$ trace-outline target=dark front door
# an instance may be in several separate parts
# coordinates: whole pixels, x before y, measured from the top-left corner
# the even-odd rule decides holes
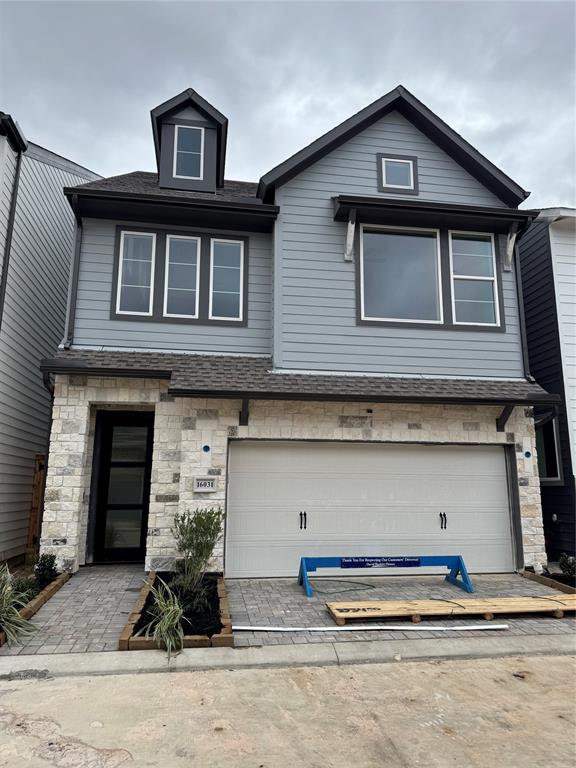
[[[109,412],[99,412],[97,420],[97,443],[99,447],[98,465],[96,469],[96,522],[94,534],[94,561],[144,561],[150,488],[154,414],[150,412]]]

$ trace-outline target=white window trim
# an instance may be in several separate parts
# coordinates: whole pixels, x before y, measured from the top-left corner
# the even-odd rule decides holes
[[[382,187],[384,188],[399,189],[414,190],[414,164],[413,160],[407,159],[387,157],[383,157],[381,160],[382,164]],[[386,164],[388,161],[398,163],[408,164],[410,168],[410,184],[408,185],[389,184],[386,180]]]
[[[402,227],[379,225],[361,225],[360,230],[360,287],[361,319],[364,321],[403,323],[410,324],[444,325],[443,313],[442,276],[442,270],[440,244],[440,230],[432,228]],[[364,304],[364,247],[363,242],[364,232],[366,229],[370,231],[376,230],[397,232],[396,231],[409,233],[411,232],[435,234],[436,243],[437,273],[437,295],[439,310],[439,320],[433,320],[394,318],[366,316]]]
[[[199,293],[201,242],[199,237],[167,234],[166,237],[165,260],[164,285],[163,306],[163,316],[171,318],[198,319],[200,298]],[[169,283],[170,251],[170,244],[172,240],[196,241],[196,285],[195,283],[196,299],[195,304],[196,310],[194,314],[180,314],[168,313],[167,310]]]
[[[209,305],[208,320],[215,320],[235,322],[243,322],[244,279],[244,242],[241,240],[234,240],[226,238],[210,238],[210,269],[209,292]],[[231,243],[240,245],[240,283],[239,306],[239,317],[225,317],[213,315],[212,309],[213,303],[213,278],[214,256],[214,243]]]
[[[457,325],[481,327],[491,327],[495,328],[500,327],[499,290],[494,235],[490,233],[455,230],[449,230],[448,234],[450,269],[450,281],[452,316],[453,324]],[[485,282],[491,282],[493,287],[493,295],[495,310],[495,323],[482,323],[463,321],[457,321],[456,316],[456,305],[454,283],[456,279],[475,280]],[[459,235],[485,238],[489,237],[491,244],[492,254],[493,276],[472,276],[455,274],[453,264],[453,254],[452,239],[453,235],[457,236]]]
[[[156,247],[156,233],[149,232],[122,230],[120,235],[119,254],[119,262],[117,283],[116,314],[120,315],[143,316],[152,316],[153,312],[154,290],[155,269]],[[149,308],[147,312],[140,312],[124,310],[120,310],[121,293],[123,282],[124,250],[124,241],[125,235],[147,236],[152,238],[151,277],[149,291]]]
[[[173,158],[173,178],[196,180],[203,180],[204,160],[204,144],[205,128],[198,126],[176,125],[175,128]],[[200,176],[195,176],[179,175],[176,171],[177,166],[178,144],[178,134],[181,129],[188,130],[195,130],[201,132],[200,159]]]

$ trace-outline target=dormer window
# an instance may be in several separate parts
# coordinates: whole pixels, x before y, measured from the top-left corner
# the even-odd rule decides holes
[[[412,156],[391,155],[379,153],[377,159],[378,188],[380,192],[396,193],[403,194],[418,194],[417,168],[417,158]]]
[[[204,128],[179,125],[175,125],[173,176],[182,179],[203,180],[204,148]]]

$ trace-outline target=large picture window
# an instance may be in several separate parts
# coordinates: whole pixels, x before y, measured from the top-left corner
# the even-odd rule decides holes
[[[127,314],[148,316],[152,314],[156,237],[155,233],[149,233],[122,231],[120,241],[120,253],[116,302],[116,313],[121,314]]]
[[[437,230],[411,230],[387,228],[376,229],[364,228],[361,235],[361,311],[363,320],[383,320],[408,322],[441,323],[443,319],[441,295],[441,276],[439,238]]]
[[[244,245],[242,241],[235,241],[219,239],[212,239],[210,255],[210,300],[209,319],[241,321],[243,309],[243,253]]]
[[[498,325],[500,321],[499,314],[496,275],[496,268],[493,236],[489,235],[457,232],[449,232],[453,315],[455,324],[478,325]]]
[[[172,235],[168,235],[166,240],[164,307],[163,312],[166,317],[193,318],[198,317],[198,305],[199,279],[200,273],[199,266],[200,238]]]

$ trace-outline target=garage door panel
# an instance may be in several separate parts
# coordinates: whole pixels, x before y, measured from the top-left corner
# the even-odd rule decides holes
[[[498,446],[441,446],[352,443],[308,443],[293,441],[241,441],[231,444],[227,514],[226,572],[228,576],[295,576],[301,556],[325,556],[462,554],[471,571],[493,572],[514,570],[504,451]],[[299,529],[299,511],[307,511],[307,530]],[[440,511],[447,514],[447,530],[440,530]],[[384,573],[408,573],[407,569],[385,569]]]

